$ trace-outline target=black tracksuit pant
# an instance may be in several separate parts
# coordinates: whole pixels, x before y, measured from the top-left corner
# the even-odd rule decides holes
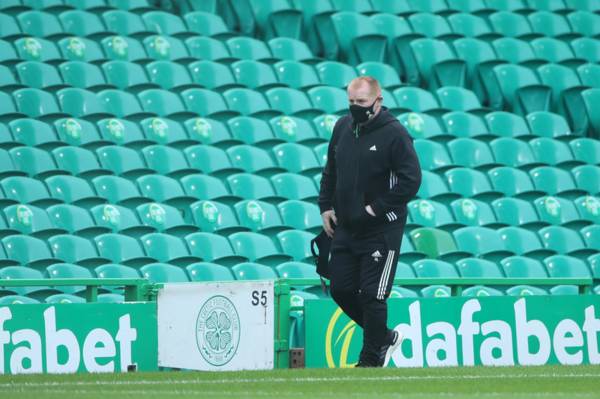
[[[363,349],[361,353],[361,360],[371,364],[377,364],[380,351],[385,342],[388,329],[387,324],[387,305],[386,301],[389,296],[395,274],[403,232],[402,228],[364,236],[358,236],[339,226],[335,229],[331,250],[331,257],[329,263],[331,294],[334,300],[348,316],[363,328]]]

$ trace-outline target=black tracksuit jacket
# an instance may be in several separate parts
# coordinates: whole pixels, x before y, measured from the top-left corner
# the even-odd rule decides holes
[[[406,220],[407,204],[416,194],[421,182],[421,171],[411,138],[404,127],[384,106],[375,117],[363,125],[354,125],[350,114],[340,118],[335,125],[328,149],[328,159],[322,174],[320,193],[318,201],[321,213],[331,209],[335,209],[338,225],[357,235],[367,235],[384,232],[393,229],[403,229]],[[364,208],[370,204],[376,216],[369,215]]]

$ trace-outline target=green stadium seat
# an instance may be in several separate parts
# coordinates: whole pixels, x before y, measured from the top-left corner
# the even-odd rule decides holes
[[[459,275],[454,265],[450,263],[438,260],[432,259],[423,259],[425,260],[420,260],[414,263],[413,266],[415,273],[418,278],[458,278]]]
[[[62,13],[58,16],[66,34],[67,33],[76,36],[85,37],[89,37],[106,35],[108,32],[103,23],[100,17],[93,13],[81,10],[70,10]]]
[[[544,278],[549,277],[543,263],[538,260],[529,257],[519,256],[512,256],[504,259],[500,262],[505,274],[509,278]]]
[[[501,235],[498,231],[484,227],[465,227],[452,232],[456,241],[459,250],[486,259],[494,261],[498,261],[503,258],[514,254],[513,249],[505,245],[505,242],[501,239]]]
[[[319,85],[320,83],[319,77],[312,65],[293,60],[284,60],[273,65],[274,70],[277,75],[278,81],[287,86],[294,89],[307,89]]]
[[[577,188],[589,194],[596,195],[600,193],[600,167],[593,165],[582,165],[584,166],[579,166],[573,169],[572,172]]]
[[[459,195],[450,192],[444,179],[435,173],[424,170],[422,172],[422,180],[421,185],[417,194],[417,198],[428,199],[434,199],[443,203],[446,203],[453,199],[456,199]]]
[[[501,194],[493,189],[486,175],[482,172],[466,168],[454,168],[444,173],[451,192],[458,194],[463,197],[469,197],[481,199],[485,201],[498,198]]]
[[[526,2],[526,0],[485,0],[485,4],[491,9],[495,10],[508,11],[513,11],[515,12],[524,11],[528,9]]]
[[[16,55],[13,48],[8,42],[4,42],[8,46],[2,45],[1,49],[2,57],[8,60],[14,60],[19,59],[25,61],[56,62],[63,58],[55,44],[51,41],[45,39],[30,37],[24,37],[14,41],[14,47],[18,53]]]
[[[312,119],[314,125],[317,131],[317,135],[322,138],[328,141],[331,139],[334,126],[337,121],[341,116],[329,114],[323,114],[325,115],[320,115]]]
[[[61,174],[65,172],[59,170],[50,154],[46,151],[32,147],[23,147],[15,147],[9,151],[14,165],[14,171],[11,175],[18,175],[18,171],[23,172],[31,177],[42,178],[55,174]],[[3,167],[4,170],[9,170],[9,167]]]
[[[423,82],[427,82],[427,86],[432,90],[445,86],[464,86],[466,77],[466,63],[456,58],[450,46],[445,42],[441,40],[431,39],[417,39],[410,42],[410,46]],[[420,14],[415,14],[409,18],[417,17]],[[442,16],[435,16],[439,18],[443,20]]]
[[[319,209],[314,203],[296,200],[289,200],[278,204],[279,211],[282,218],[283,224],[298,230],[305,230],[314,233],[320,232],[322,225],[322,221]]]
[[[30,88],[25,88],[13,92],[13,96],[19,112],[31,118],[42,119],[51,119],[55,117],[64,116],[61,112],[55,99],[50,93],[38,89]]]
[[[490,148],[494,156],[494,159],[500,164],[506,166],[518,168],[527,168],[538,165],[539,163],[535,158],[531,148],[528,143],[521,140],[515,139],[508,137],[501,137],[490,142]]]
[[[478,297],[497,296],[501,296],[505,294],[502,291],[489,287],[479,285],[471,287],[465,289],[462,294],[463,297]]]
[[[124,303],[125,299],[124,295],[116,293],[105,293],[103,294],[99,294],[97,298],[97,302],[100,303]]]
[[[98,236],[94,238],[100,256],[108,259],[113,263],[122,264],[136,268],[156,261],[156,259],[151,258],[146,255],[139,241],[132,237],[119,234],[110,233]]]
[[[253,173],[268,177],[269,177],[284,170],[277,166],[275,162],[267,151],[250,145],[238,145],[228,148],[226,151],[234,167],[241,169],[249,173]]]
[[[402,87],[394,91],[393,94],[399,107],[408,111],[419,112],[428,112],[440,109],[440,107],[434,96],[429,92],[423,89],[416,87]]]
[[[443,38],[453,35],[452,29],[446,19],[439,15],[435,15],[428,12],[418,12],[409,16],[408,19],[412,27],[414,32],[429,38]]]
[[[57,96],[62,112],[75,118],[85,118],[95,120],[105,118],[110,116],[110,110],[105,108],[105,103],[92,92],[87,90],[76,88],[66,88],[57,92]]]
[[[559,14],[544,10],[539,10],[528,15],[528,19],[534,32],[550,37],[572,37],[572,31],[567,19]]]
[[[489,128],[489,131],[494,135],[505,137],[520,138],[523,136],[530,136],[531,134],[527,123],[523,117],[512,113],[501,111],[493,112],[486,114],[485,119]]]
[[[183,17],[190,32],[198,34],[202,36],[209,36],[222,39],[229,38],[232,34],[221,17],[212,13],[201,11],[197,11],[193,12],[184,13]]]
[[[596,279],[600,276],[600,254],[595,254],[590,256],[587,260],[589,265],[592,272],[593,277]]]
[[[138,97],[142,106],[146,112],[163,117],[170,117],[173,119],[189,118],[195,116],[192,112],[187,111],[181,98],[173,92],[160,89],[149,89],[143,91],[138,94]]]
[[[394,278],[397,279],[407,279],[416,278],[415,273],[413,269],[409,264],[401,262],[397,262],[396,272]]]
[[[421,296],[428,298],[443,298],[451,296],[451,291],[450,287],[443,285],[433,285],[424,288],[420,290]]]
[[[542,60],[538,59],[529,41],[519,39],[512,37],[502,37],[504,38],[497,39],[492,42],[499,59],[510,63],[528,65],[537,66],[544,63]]]
[[[65,231],[71,234],[83,237],[88,238],[101,234],[108,233],[111,229],[106,226],[98,225],[89,212],[82,208],[67,204],[59,204],[47,208],[47,213],[53,225],[57,228]]]
[[[146,52],[151,59],[158,60],[163,60],[184,61],[190,59],[187,49],[183,42],[175,37],[159,35],[156,35],[145,38],[143,42]]]
[[[145,251],[148,256],[159,261],[160,262],[169,263],[173,265],[182,267],[201,261],[201,258],[190,254],[184,241],[176,236],[160,233],[151,233],[140,237],[140,240]]]
[[[313,279],[318,278],[318,274],[316,272],[315,266],[307,263],[293,261],[280,264],[275,268],[281,278],[288,279]],[[294,291],[297,295],[298,291]]]
[[[54,121],[54,127],[60,141],[72,146],[80,146],[92,150],[104,145],[111,143],[107,140],[105,138],[101,137],[95,125],[88,121],[76,118],[65,118]]]
[[[229,109],[246,116],[251,115],[268,119],[280,113],[272,109],[269,105],[265,97],[259,92],[250,89],[242,88],[235,88],[224,91],[223,95],[228,105]]]
[[[262,91],[281,85],[278,81],[276,74],[272,67],[266,63],[253,60],[240,60],[231,64],[231,69],[238,84],[251,89]]]
[[[580,65],[582,60],[576,60],[573,51],[568,43],[554,38],[545,37],[536,39],[531,42],[531,45],[537,58],[552,63],[563,63],[567,65]]]
[[[241,226],[252,231],[267,235],[271,237],[288,228],[284,225],[280,215],[276,206],[260,200],[244,200],[234,204],[234,209]]]
[[[597,138],[600,137],[600,118],[594,112],[594,104],[597,104],[598,99],[600,99],[600,89],[595,89],[591,89],[585,90],[581,93],[589,120],[590,126],[593,129],[594,133],[592,136]]]
[[[169,205],[172,205],[180,209],[184,210],[184,217],[185,217],[190,204],[196,200],[192,197],[187,195],[184,191],[178,180],[162,175],[146,175],[136,179],[139,189],[143,196],[150,198],[157,202],[165,203]]]
[[[308,90],[308,94],[312,102],[316,108],[321,110],[326,113],[335,114],[343,114],[347,113],[348,105],[346,92],[340,88],[321,86]]]
[[[102,67],[108,83],[116,87],[121,90],[137,91],[149,88],[154,87],[150,82],[143,67],[138,64],[132,62],[120,60],[114,60],[103,63]]]
[[[477,95],[482,101],[486,101],[493,105],[494,103],[495,92],[488,92],[490,86],[485,84],[488,77],[492,72],[492,67],[502,62],[497,56],[491,44],[482,40],[468,37],[455,40],[452,43],[457,56],[461,59],[465,61],[467,68],[467,82],[471,82],[473,89]]]
[[[315,58],[311,50],[305,42],[289,37],[277,37],[268,41],[269,48],[274,57],[278,59],[305,62],[315,62],[319,59]]]
[[[0,269],[0,279],[5,280],[33,279],[38,280],[44,278],[42,272],[28,267],[20,266],[7,266]],[[48,295],[48,293],[56,293],[59,292],[48,287],[21,286],[23,287],[12,287],[10,288],[6,287],[1,290],[3,295],[0,298],[3,299],[8,295],[14,294],[18,295],[27,296],[30,298],[37,297],[42,297]]]
[[[190,281],[195,282],[204,282],[227,281],[235,280],[230,268],[213,263],[205,262],[199,262],[187,266],[186,268]]]
[[[229,239],[236,254],[248,258],[251,262],[255,262],[271,266],[275,266],[281,263],[292,260],[290,256],[284,254],[278,250],[274,242],[267,236],[252,232],[242,232],[229,235]]]
[[[570,44],[574,51],[576,58],[581,59],[591,63],[597,63],[600,58],[600,43],[598,40],[586,37],[581,38],[577,39],[571,41]]]
[[[362,0],[353,0],[349,1],[345,0],[330,0],[335,10],[342,11],[353,11],[359,13],[367,14],[373,12],[372,6],[370,1]]]
[[[17,203],[28,204],[43,207],[45,207],[62,202],[51,197],[46,187],[41,181],[27,177],[17,176],[4,178],[0,183],[7,199],[11,200]]]
[[[136,211],[142,223],[154,229],[160,233],[170,234],[178,237],[182,237],[199,230],[197,226],[188,223],[184,220],[183,216],[179,210],[169,205],[156,203],[149,203],[145,204],[142,204],[136,207]]]
[[[401,14],[409,14],[414,12],[408,0],[371,0],[371,5],[374,11],[381,13],[388,13],[400,15]]]
[[[198,140],[190,139],[182,125],[178,122],[167,118],[148,118],[141,121],[140,124],[144,132],[144,135],[150,140],[156,143],[170,146],[178,149],[198,143]]]
[[[270,182],[267,178],[260,176],[247,173],[240,173],[229,176],[226,180],[231,189],[231,193],[235,196],[244,199],[255,199],[267,201],[274,200],[280,198],[276,194]]]
[[[437,96],[442,107],[453,111],[471,111],[471,112],[482,109],[482,105],[474,92],[460,87],[447,86],[441,88],[436,91]]]
[[[313,146],[324,142],[326,140],[317,136],[317,134],[309,120],[302,118],[291,116],[279,116],[273,118],[269,121],[272,131],[277,139],[288,142],[304,144],[309,146]]]
[[[462,198],[452,202],[450,205],[455,217],[456,222],[462,225],[469,226],[479,226],[496,227],[501,224],[497,221],[494,213],[490,205],[484,202],[467,198]]]
[[[233,139],[227,127],[223,122],[208,118],[198,118],[190,119],[184,122],[184,126],[188,132],[188,136],[193,140],[199,141],[203,144],[208,145],[212,145],[220,147],[224,146],[228,146],[232,143],[237,143]]]
[[[482,118],[474,114],[461,111],[455,111],[453,112],[445,113],[442,117],[446,130],[452,137],[479,137],[486,139],[489,137],[493,137],[487,128]]]
[[[108,31],[124,36],[145,36],[149,33],[141,17],[134,13],[123,10],[110,10],[102,13],[102,18]]]
[[[514,196],[525,199],[531,200],[540,196],[544,193],[542,190],[538,190],[534,185],[529,175],[525,171],[510,167],[505,166],[492,169],[487,173],[494,189],[495,190],[500,192],[506,196]]]
[[[398,72],[390,65],[385,63],[373,61],[368,61],[355,66],[359,76],[371,76],[378,80],[378,81],[383,88],[390,90],[394,90],[402,85]]]
[[[57,38],[66,34],[63,30],[60,22],[57,17],[47,12],[33,10],[20,13],[17,17],[20,26],[24,34],[36,37],[49,38]],[[2,30],[5,31],[2,35],[4,37],[20,33],[13,26],[11,19],[7,16],[5,17],[2,25],[6,24],[7,26]]]
[[[489,278],[493,279],[500,278],[504,278],[504,275],[502,271],[496,263],[484,259],[472,258],[460,259],[456,264],[458,270],[461,276],[465,278]]]
[[[581,236],[577,231],[561,226],[551,226],[543,228],[539,231],[539,235],[545,248],[550,249],[562,255],[571,255],[582,259],[597,252],[591,248],[587,248]]]
[[[600,18],[598,15],[588,11],[579,10],[579,11],[570,12],[567,16],[568,21],[574,33],[589,37],[598,37],[600,34]]]
[[[570,9],[590,11],[591,12],[600,11],[600,2],[597,0],[565,0],[566,5]]]
[[[191,57],[203,60],[209,60],[213,61],[222,60],[231,60],[232,57],[226,44],[214,38],[197,36],[186,39],[185,43],[187,47]]]
[[[588,195],[577,198],[574,202],[577,210],[582,219],[592,222],[594,224],[600,224],[600,198]]]
[[[527,118],[532,134],[536,136],[562,139],[567,138],[573,134],[567,122],[561,115],[549,112],[539,111],[541,112],[534,112],[528,115]]]
[[[171,61],[163,60],[158,60],[146,65],[146,68],[150,81],[165,90],[179,91],[194,85],[186,67],[180,64]]]
[[[101,147],[97,151],[98,158],[103,168],[117,175],[127,178],[136,178],[143,175],[153,173],[153,171],[147,167],[140,153],[130,148],[129,148],[114,145]]]
[[[470,168],[487,169],[497,165],[491,150],[489,146],[485,142],[470,138],[457,138],[446,144],[453,161],[452,165]]]
[[[237,281],[238,280],[274,280],[278,278],[278,276],[274,269],[270,267],[255,263],[246,262],[238,264],[232,267],[232,271]]]
[[[9,127],[12,132],[12,136],[16,142],[23,145],[39,147],[45,150],[49,150],[56,147],[66,145],[59,141],[54,131],[50,125],[35,119],[17,119],[9,122]]]
[[[530,229],[536,229],[545,224],[540,219],[533,205],[529,202],[519,198],[503,197],[492,202],[492,206],[499,222],[511,226],[518,226]]]
[[[82,297],[70,294],[59,294],[51,295],[45,298],[44,302],[48,304],[62,304],[60,305],[69,304],[81,304],[86,303],[86,300]]]
[[[315,200],[318,196],[318,192],[313,181],[309,177],[291,173],[281,173],[271,177],[271,182],[278,196],[291,200]]]
[[[227,40],[226,44],[231,54],[234,58],[255,60],[260,61],[260,60],[269,61],[273,59],[272,55],[269,48],[266,43],[256,39],[248,37],[235,37]]]
[[[185,176],[181,179],[181,183],[187,195],[193,198],[202,200],[206,199],[223,201],[231,204],[242,198],[231,194],[225,184],[225,181],[212,176],[201,174],[193,174]]]
[[[25,235],[14,235],[3,238],[1,241],[6,252],[6,259],[14,261],[21,265],[28,266],[40,270],[45,269],[48,265],[61,262],[61,260],[55,258],[51,252],[46,242],[40,239]]]
[[[411,221],[408,226],[413,225],[425,227],[438,228],[451,231],[461,226],[454,220],[453,215],[445,205],[435,201],[421,199],[419,200],[414,200],[408,203],[408,209]]]
[[[439,143],[425,139],[415,139],[414,144],[415,150],[418,156],[421,168],[430,171],[438,171],[445,170],[454,166],[445,146]]]
[[[239,111],[235,110],[229,108],[222,95],[214,91],[203,89],[189,89],[181,93],[187,109],[193,113],[203,117],[210,116],[215,119],[222,120],[239,115]]]
[[[463,252],[459,252],[451,233],[435,228],[424,227],[412,230],[410,233],[410,237],[414,246],[416,251],[420,252],[426,255],[430,258],[436,258],[450,262],[456,261],[462,257],[468,256],[468,254]]]
[[[106,58],[98,43],[94,40],[81,37],[69,37],[59,41],[58,46],[64,58],[71,61],[96,62],[103,62]]]
[[[551,97],[551,88],[541,84],[534,72],[527,68],[519,65],[506,64],[504,65],[499,65],[493,68],[495,74],[501,89],[504,99],[515,112],[519,112],[525,114],[536,111],[543,111],[549,109]]]
[[[375,27],[371,19],[364,15],[350,11],[342,11],[336,13],[331,16],[331,22],[340,54],[339,59],[352,65],[356,65],[362,62],[369,61],[384,61],[386,51],[387,37],[383,36]]]
[[[192,63],[188,66],[193,82],[198,84],[208,89],[215,90],[224,89],[237,86],[235,78],[229,66],[224,64],[209,60],[201,60]]]
[[[152,263],[139,267],[143,277],[147,279],[152,283],[182,283],[190,281],[184,268],[164,263]]]
[[[550,276],[556,278],[588,278],[592,277],[590,270],[584,261],[573,257],[562,255],[554,255],[544,260],[544,263]]]
[[[177,15],[161,11],[151,11],[143,14],[142,17],[147,29],[151,32],[164,35],[175,36],[188,33],[187,27],[182,19]]]
[[[595,64],[587,64],[580,66],[577,70],[578,74],[581,81],[584,86],[588,86],[594,88],[600,88],[600,66]]]
[[[523,15],[507,11],[499,11],[490,15],[489,18],[493,30],[503,36],[510,37],[531,38],[534,34],[531,26],[527,18]]]
[[[591,225],[593,226],[584,227],[581,231],[581,235],[583,236],[585,243],[587,247],[596,251],[600,251],[600,230],[599,225]]]
[[[217,263],[224,266],[230,267],[248,260],[247,258],[236,254],[227,238],[217,234],[203,232],[201,233],[195,233],[188,236],[185,239],[192,255],[199,257],[207,261]]]
[[[16,71],[20,82],[25,86],[37,89],[44,89],[52,91],[64,86],[63,81],[56,68],[49,64],[43,62],[33,61],[25,61],[16,65]]]
[[[19,51],[21,49],[17,43],[20,39],[14,42],[15,47],[9,42],[4,40],[0,39],[0,63],[8,63],[17,62],[22,60],[29,61],[36,61],[39,59],[33,59],[18,55],[15,49],[16,47]],[[40,54],[38,52],[38,58],[39,58]]]
[[[0,16],[0,38],[8,38],[18,36],[22,34],[18,24],[16,20],[12,16],[2,13]],[[30,32],[30,27],[28,23],[25,27],[27,30],[26,34]],[[19,25],[21,22],[21,18],[19,18]]]
[[[92,182],[99,196],[105,198],[109,203],[121,205],[128,207],[134,207],[142,203],[148,202],[149,200],[141,195],[135,184],[125,178],[116,176],[100,176],[92,180]]]
[[[404,126],[413,139],[426,139],[435,140],[440,139],[446,134],[445,129],[442,128],[435,117],[424,113],[417,113],[411,112],[400,114],[397,118]]]
[[[111,174],[110,172],[101,168],[101,167],[96,156],[92,151],[82,148],[70,146],[66,146],[64,147],[59,147],[52,151],[55,160],[59,168],[79,177],[81,177],[88,180],[101,175]]]
[[[539,163],[560,167],[566,169],[580,162],[575,161],[567,144],[557,140],[546,137],[541,137],[531,140],[529,143],[536,161]]]
[[[140,13],[153,8],[149,0],[108,0],[107,3],[110,6],[119,9],[126,10],[138,13]]]
[[[531,178],[537,190],[552,195],[559,194],[569,198],[577,194],[581,195],[583,193],[576,188],[574,179],[569,172],[555,167],[547,166],[541,166],[530,171]]]
[[[215,201],[202,200],[194,203],[191,207],[192,215],[195,222],[200,228],[203,231],[212,233],[215,232],[225,234],[246,230],[246,229],[240,225],[231,207],[221,202]]]
[[[97,94],[98,99],[104,106],[107,112],[118,118],[126,118],[141,119],[149,116],[152,114],[147,113],[143,110],[137,97],[133,94],[125,91],[108,89]]]
[[[283,231],[277,234],[277,238],[284,254],[288,255],[296,261],[308,262],[312,262],[314,258],[313,258],[311,250],[311,240],[315,238],[315,234],[299,230],[290,230],[286,231]]]
[[[129,61],[133,62],[149,59],[142,44],[137,40],[130,37],[115,35],[104,39],[101,41],[102,47],[108,59],[113,60]]]
[[[323,61],[315,66],[315,69],[319,77],[320,81],[330,86],[337,87],[344,89],[348,86],[349,83],[358,76],[356,70],[350,65],[335,61]]]
[[[106,199],[98,196],[94,191],[87,181],[79,177],[58,175],[46,178],[45,182],[48,187],[50,194],[55,198],[62,202],[69,203],[74,205],[81,206],[88,209],[96,205],[106,202]]]
[[[276,139],[268,122],[254,117],[244,116],[240,116],[228,120],[227,124],[232,137],[233,138],[243,143],[266,149],[270,149],[275,144],[281,143],[281,139]]]
[[[317,109],[311,102],[307,94],[300,90],[289,88],[274,88],[269,90],[265,93],[271,107],[275,110],[286,115],[294,115],[307,118],[313,118],[325,112],[323,108]],[[324,105],[340,111],[340,100],[338,92],[334,92],[336,98],[332,100],[331,97],[332,93],[328,93],[324,96],[319,96],[319,101],[330,101]],[[321,87],[316,87],[309,90],[309,95],[311,90],[321,89]],[[331,101],[335,101],[335,104],[330,104]]]
[[[220,148],[209,145],[196,145],[185,148],[184,153],[191,168],[199,170],[207,174],[221,178],[226,177],[234,173],[242,172],[242,169],[233,166],[226,152]]]
[[[142,152],[149,168],[159,174],[177,178],[184,176],[187,174],[195,172],[188,164],[183,152],[175,148],[164,145],[154,145],[143,148]]]
[[[322,169],[313,151],[309,147],[294,143],[286,143],[275,146],[272,151],[279,166],[289,172],[302,174],[307,176],[311,176],[321,171]]]
[[[390,298],[415,298],[419,296],[416,292],[410,289],[396,286],[392,286],[390,294]]]
[[[24,234],[39,238],[46,239],[54,235],[64,233],[65,230],[55,227],[52,223],[49,216],[44,209],[39,208],[35,206],[18,204],[20,205],[12,205],[4,208],[3,212],[8,223],[8,227],[18,234]]]
[[[490,39],[499,36],[494,33],[484,18],[468,13],[456,13],[448,16],[447,20],[451,27],[452,31],[466,37]]]
[[[54,257],[68,263],[77,264],[88,268],[92,268],[110,262],[107,258],[100,256],[92,242],[80,236],[63,234],[64,235],[57,235],[49,238],[48,243],[53,253]]]

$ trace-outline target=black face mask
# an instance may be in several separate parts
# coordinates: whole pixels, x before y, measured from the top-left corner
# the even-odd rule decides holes
[[[366,107],[355,104],[350,105],[349,109],[353,119],[355,123],[360,124],[364,123],[370,119],[374,114],[374,108],[377,98],[371,105]]]

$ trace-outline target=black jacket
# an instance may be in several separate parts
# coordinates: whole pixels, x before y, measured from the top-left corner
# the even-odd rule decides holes
[[[403,228],[406,221],[407,210],[406,205],[416,194],[421,182],[421,171],[411,138],[403,126],[385,107],[377,115],[362,126],[354,125],[350,114],[340,118],[335,125],[328,150],[328,159],[322,175],[319,199],[320,213],[334,208],[339,225],[357,234],[369,234],[381,232],[396,228]],[[365,211],[365,205],[370,205],[375,213],[375,218]]]

